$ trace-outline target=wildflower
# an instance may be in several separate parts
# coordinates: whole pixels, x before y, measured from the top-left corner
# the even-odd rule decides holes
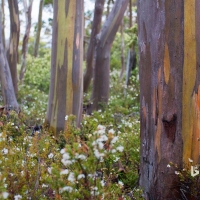
[[[8,154],[8,149],[4,148],[2,151],[3,154]]]
[[[68,115],[65,116],[65,121],[69,120],[68,119]]]
[[[93,187],[91,191],[91,195],[93,196],[97,196],[99,194],[98,189],[97,187]]]
[[[179,172],[177,171],[174,172],[176,173],[174,174],[179,175]]]
[[[68,160],[62,159],[61,161],[65,166],[70,165],[74,162],[70,160]]]
[[[171,167],[169,163],[167,166],[169,169]]]
[[[118,139],[118,136],[115,136],[111,141],[112,144],[116,143]]]
[[[125,184],[121,181],[118,181],[118,183],[121,187],[122,186]]]
[[[53,153],[50,153],[48,156],[49,159],[53,158],[54,154],[53,156]]]
[[[105,130],[105,126],[101,125],[98,125],[97,128],[97,130]]]
[[[7,199],[9,195],[9,193],[7,192],[2,192],[3,199]]]
[[[107,132],[110,134],[114,134],[116,132],[112,129],[111,129]]]
[[[68,181],[73,182],[75,181],[74,173],[72,172],[71,171],[68,177]]]
[[[100,182],[102,187],[106,186],[105,185],[105,184],[104,180],[101,180]]]
[[[191,162],[192,164],[193,160],[189,158],[189,162]]]
[[[22,199],[22,196],[20,195],[15,195],[14,198],[14,200],[18,200]]]
[[[87,157],[85,155],[81,154],[80,155],[78,154],[77,153],[76,158],[82,160],[86,160]]]
[[[63,149],[59,152],[62,154],[66,153],[65,152],[65,149]]]
[[[116,148],[119,152],[123,152],[124,148],[123,146],[119,146]]]
[[[116,149],[112,149],[111,152],[112,153],[116,153]]]
[[[102,142],[98,142],[99,149],[103,149],[104,145]]]
[[[63,159],[67,160],[71,158],[70,157],[69,153],[64,153],[63,155]]]
[[[69,173],[69,170],[67,169],[63,170],[60,172],[60,175],[65,175]]]
[[[50,175],[52,172],[52,168],[50,167],[48,167],[47,170]]]
[[[48,185],[42,184],[42,188],[48,187]]]
[[[73,190],[73,188],[69,186],[66,186],[60,189],[60,191],[61,193],[65,191],[69,192],[70,194]]]
[[[100,153],[97,149],[94,149],[94,154],[98,160],[99,159],[103,157],[104,157],[104,153]]]
[[[77,178],[79,180],[86,177],[85,176],[84,174],[83,174],[79,174]]]

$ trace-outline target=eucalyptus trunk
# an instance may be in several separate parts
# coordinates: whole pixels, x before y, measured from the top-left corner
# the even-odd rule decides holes
[[[53,6],[54,6],[53,32],[52,41],[52,50],[51,73],[50,90],[47,114],[46,118],[46,122],[52,130],[54,132],[57,134],[61,131],[65,130],[66,125],[65,116],[72,114],[76,116],[76,125],[80,126],[82,111],[83,82],[82,66],[83,56],[83,0],[63,0],[61,1],[55,1]]]
[[[16,96],[18,92],[18,75],[17,71],[18,55],[18,50],[20,31],[20,26],[19,13],[18,4],[18,0],[8,0],[10,15],[10,35],[9,46],[7,52],[7,56],[8,62],[10,69],[11,75]]]
[[[140,90],[141,120],[141,151],[140,184],[144,190],[145,199],[193,199],[192,192],[186,194],[186,188],[181,188],[179,177],[175,172],[179,169],[185,168],[190,171],[189,159],[193,160],[192,166],[198,164],[200,156],[199,147],[200,129],[199,125],[200,117],[200,67],[199,69],[200,58],[200,0],[159,0],[161,1],[150,0],[146,1],[138,0],[139,45]],[[170,162],[178,167],[169,167]]]

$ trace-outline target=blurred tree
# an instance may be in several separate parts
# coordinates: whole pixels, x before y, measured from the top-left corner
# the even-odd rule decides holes
[[[38,20],[36,34],[34,49],[34,54],[32,55],[36,57],[38,56],[38,52],[40,40],[40,36],[42,25],[42,17],[44,2],[44,0],[40,0],[39,9]]]
[[[0,78],[2,90],[3,100],[6,107],[10,109],[14,109],[18,111],[19,107],[16,98],[12,81],[12,79],[9,66],[4,48],[3,44],[2,31],[2,12],[0,9]]]
[[[189,184],[184,186],[190,188],[191,193],[186,193],[185,188],[181,188],[180,176],[176,175],[174,170],[180,170],[184,168],[190,171],[190,160],[193,166],[199,164],[200,160],[200,145],[199,141],[200,135],[200,66],[200,1],[193,0],[175,1],[171,0],[167,1],[163,0],[157,1],[151,0],[145,1],[138,1],[139,54],[140,59],[139,63],[140,75],[141,135],[141,149],[140,180],[140,184],[144,190],[145,199],[200,199],[192,195],[196,188],[191,189]],[[173,163],[176,167],[167,167],[169,163]],[[199,184],[198,178],[196,183]]]
[[[4,49],[6,48],[5,37],[5,9],[4,8],[5,4],[5,0],[2,0],[1,3],[2,17],[2,37]]]
[[[10,37],[9,44],[7,52],[7,56],[8,62],[9,65],[12,78],[13,85],[14,87],[15,93],[17,96],[18,90],[18,76],[17,72],[18,54],[18,50],[20,31],[20,26],[19,13],[18,4],[18,0],[8,0],[9,9],[10,15]]]
[[[83,0],[64,0],[60,1],[54,1],[54,8],[53,31],[52,46],[51,76],[49,99],[46,120],[46,124],[49,125],[52,130],[53,131],[58,134],[60,131],[65,129],[65,116],[72,114],[76,116],[76,125],[80,127],[80,123],[82,114],[83,76],[82,71],[83,49]]]

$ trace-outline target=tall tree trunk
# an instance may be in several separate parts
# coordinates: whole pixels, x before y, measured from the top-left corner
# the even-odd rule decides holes
[[[46,118],[46,122],[54,132],[58,134],[58,132],[65,129],[65,116],[72,114],[76,116],[76,123],[78,127],[80,124],[82,113],[82,106],[83,84],[82,71],[83,49],[83,0],[64,0],[62,1],[55,1],[54,4],[53,34],[52,41],[52,50],[51,73],[51,77],[49,98],[47,114]]]
[[[96,49],[96,54],[95,65],[94,76],[93,85],[92,96],[91,100],[93,101],[92,108],[92,110],[96,110],[102,108],[102,104],[104,104],[108,102],[109,92],[109,88],[110,60],[110,50],[117,31],[120,25],[129,1],[127,0],[116,0],[113,8],[111,12],[103,26],[102,29],[98,35],[98,39]]]
[[[121,27],[121,67],[120,78],[120,82],[122,80],[125,69],[124,54],[124,50],[125,46],[124,41],[124,20],[122,20]]]
[[[28,42],[30,33],[31,25],[31,16],[33,0],[29,0],[29,5],[27,5],[27,0],[23,0],[24,7],[26,20],[26,27],[25,34],[23,38],[22,49],[22,61],[20,73],[20,77],[19,78],[22,83],[22,79],[23,80],[26,69],[26,58],[28,50]]]
[[[5,34],[5,11],[4,7],[5,5],[5,1],[3,0],[1,2],[2,17],[2,40],[4,48],[5,49],[6,49]]]
[[[129,0],[129,28],[133,27],[132,26],[133,19],[132,18],[132,8],[133,4],[132,6],[132,0]]]
[[[96,0],[95,5],[94,16],[92,26],[92,30],[90,38],[90,41],[87,52],[86,65],[86,71],[84,77],[84,92],[87,92],[88,89],[93,75],[94,61],[94,56],[96,40],[95,38],[96,36],[99,32],[101,28],[102,15],[104,7],[105,0]]]
[[[9,65],[13,83],[13,84],[16,96],[18,92],[18,76],[17,72],[18,54],[18,48],[20,32],[20,26],[19,13],[18,4],[18,0],[8,0],[10,15],[10,38],[9,45],[7,53],[7,57]]]
[[[4,103],[9,109],[13,109],[18,110],[19,108],[15,95],[14,89],[13,86],[12,79],[9,66],[7,60],[6,55],[3,44],[2,31],[2,23],[1,23],[2,18],[1,17],[2,13],[0,10],[0,78],[2,90],[3,99]]]
[[[35,42],[34,47],[34,57],[37,57],[38,56],[38,52],[40,40],[40,36],[42,25],[42,17],[44,2],[44,0],[40,0],[39,9],[38,21],[37,25],[37,29]]]
[[[141,94],[140,92],[141,118],[141,151],[140,184],[144,190],[145,195],[145,199],[185,199],[181,195],[185,192],[180,190],[179,178],[175,173],[176,169],[172,167],[168,168],[167,165],[171,162],[175,164],[180,168],[189,166],[189,159],[193,160],[193,166],[199,162],[200,154],[199,146],[200,130],[199,126],[200,114],[200,37],[200,0],[162,0],[158,1],[150,0],[146,1],[138,0],[138,22],[139,28],[140,80]],[[193,199],[189,196],[187,199]]]

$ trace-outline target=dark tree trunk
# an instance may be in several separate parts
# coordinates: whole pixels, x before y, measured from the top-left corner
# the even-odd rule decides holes
[[[18,76],[17,72],[18,54],[18,48],[20,32],[20,26],[19,13],[18,4],[18,0],[8,0],[10,15],[10,38],[9,45],[7,53],[7,57],[9,65],[13,83],[13,84],[16,96],[18,92]]]
[[[40,40],[40,36],[42,25],[42,16],[43,10],[44,0],[40,0],[39,9],[38,19],[37,28],[36,37],[34,47],[34,57],[37,57],[38,55],[39,46]]]
[[[200,156],[199,147],[200,130],[199,126],[200,116],[200,55],[200,0],[162,0],[158,1],[152,0],[138,0],[139,46],[140,61],[139,63],[140,69],[140,87],[141,91],[140,95],[141,115],[141,151],[140,184],[144,190],[145,195],[145,199],[169,199],[174,200],[179,199],[183,199],[184,190],[180,190],[179,176],[175,175],[176,168],[166,166],[171,162],[177,165],[178,168],[189,167],[189,159],[193,160],[192,165],[196,165]]]
[[[93,85],[92,96],[91,100],[93,101],[92,108],[92,110],[102,109],[103,104],[107,104],[109,95],[109,87],[110,59],[110,49],[114,39],[117,31],[120,25],[129,1],[127,0],[116,0],[113,8],[111,12],[103,26],[101,31],[98,35],[96,50],[95,68],[94,73],[94,78]]]
[[[28,50],[28,42],[30,33],[31,25],[31,16],[33,0],[31,0],[29,1],[29,5],[27,7],[27,0],[23,0],[24,7],[26,20],[26,27],[25,34],[23,38],[22,49],[22,61],[20,73],[20,77],[19,78],[22,83],[22,79],[23,80],[26,69],[26,58]]]
[[[2,14],[0,10],[0,78],[2,90],[3,100],[6,107],[9,107],[9,109],[13,109],[18,111],[19,107],[16,99],[14,90],[13,86],[12,79],[9,66],[7,60],[6,55],[3,44],[2,31],[1,14]]]
[[[95,5],[94,16],[92,26],[92,30],[90,38],[90,40],[87,52],[86,63],[86,71],[84,77],[84,92],[87,92],[88,89],[93,75],[94,61],[94,56],[96,40],[95,38],[96,36],[99,32],[101,28],[102,15],[104,7],[105,0],[96,0]]]

